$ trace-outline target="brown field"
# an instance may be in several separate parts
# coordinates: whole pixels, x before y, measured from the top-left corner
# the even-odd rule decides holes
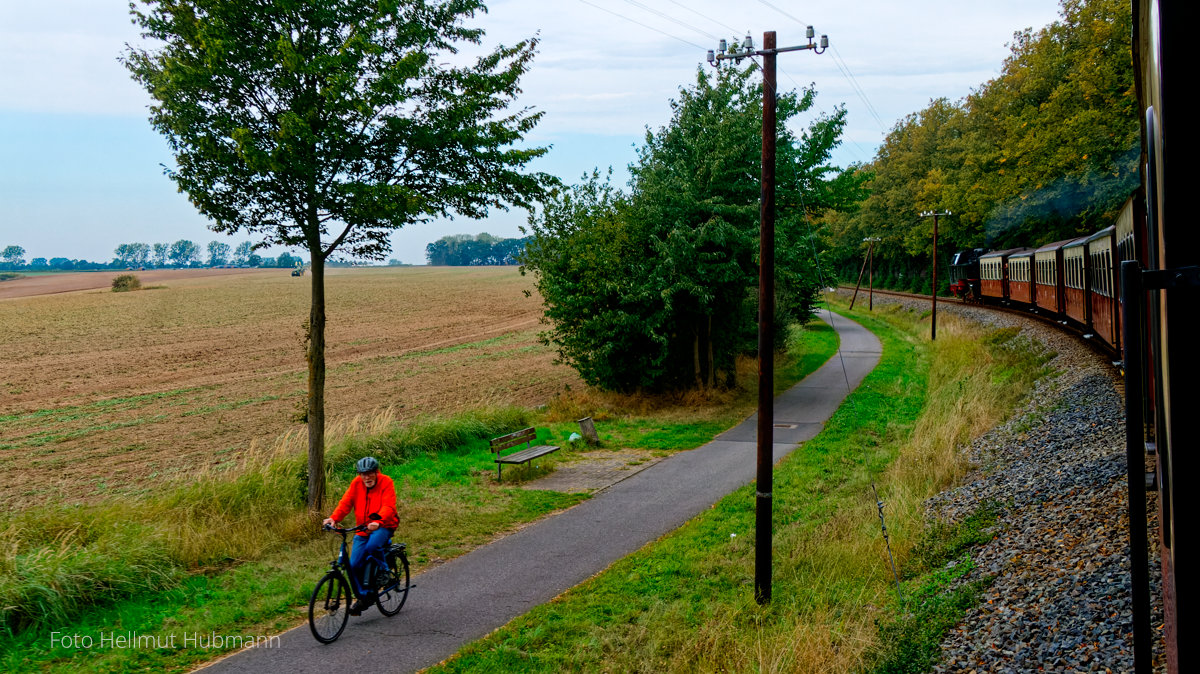
[[[143,283],[165,283],[165,288],[124,293],[99,290],[9,299],[0,302],[0,473],[0,509],[20,509],[49,500],[88,501],[102,495],[141,493],[164,481],[235,464],[247,450],[302,427],[292,419],[305,402],[306,376],[301,327],[308,315],[309,277],[292,278],[286,269],[194,278],[143,279]],[[541,300],[523,295],[533,284],[512,268],[330,269],[327,275],[328,352],[327,411],[332,420],[392,408],[401,420],[423,413],[445,413],[492,403],[539,404],[578,378],[570,368],[553,365],[554,351],[536,342]]]
[[[107,271],[41,274],[27,276],[0,283],[0,300],[105,288],[111,288],[111,281],[118,275],[134,273],[144,285],[152,285],[180,279],[203,277],[262,273],[256,269],[225,269],[205,268],[172,270],[168,269],[141,271]]]

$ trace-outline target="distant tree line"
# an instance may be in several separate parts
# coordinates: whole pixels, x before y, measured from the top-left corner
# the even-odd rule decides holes
[[[501,238],[484,233],[474,236],[463,234],[446,236],[426,246],[426,256],[430,265],[445,266],[515,265],[530,238]]]
[[[123,243],[116,247],[113,259],[106,262],[58,257],[48,259],[39,256],[26,262],[24,248],[18,245],[9,245],[0,252],[0,271],[75,271],[134,268],[196,268],[234,266],[239,267],[294,267],[304,260],[287,252],[274,257],[259,255],[251,242],[243,242],[234,247],[219,241],[211,241],[204,250],[194,242],[182,239],[171,243]]]

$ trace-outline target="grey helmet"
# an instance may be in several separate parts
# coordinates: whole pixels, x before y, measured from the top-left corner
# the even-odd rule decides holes
[[[360,474],[367,473],[379,470],[380,466],[379,462],[373,457],[365,457],[356,462],[356,471]]]

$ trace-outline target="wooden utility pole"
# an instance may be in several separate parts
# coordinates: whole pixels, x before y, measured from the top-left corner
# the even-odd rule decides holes
[[[755,598],[759,604],[770,603],[772,591],[773,438],[774,362],[773,326],[774,310],[774,268],[776,121],[776,33],[768,30],[763,37],[763,111],[761,164],[759,318],[758,351],[759,359],[757,444]]]
[[[778,53],[811,49],[820,54],[828,47],[828,37],[823,35],[819,46],[811,40],[815,33],[810,25],[806,31],[809,42],[803,46],[777,48],[775,31],[764,31],[763,50],[753,51],[752,39],[747,35],[740,48],[736,41],[731,51],[721,39],[718,55],[709,50],[707,60],[716,67],[721,60],[763,56],[763,106],[760,211],[760,264],[758,318],[758,364],[759,368],[757,438],[755,577],[755,599],[760,605],[771,602],[772,545],[774,350],[773,334],[774,300],[774,234],[775,212],[776,112],[777,95],[776,76],[776,57]]]
[[[873,246],[875,242],[881,241],[881,239],[877,237],[870,237],[866,240],[870,242],[868,254],[869,266],[869,311],[873,311]]]
[[[932,280],[933,281],[932,292],[931,341],[936,341],[937,268],[937,248],[938,226],[938,217],[943,215],[948,216],[953,214],[949,211],[943,212],[926,211],[921,213],[921,217],[934,217],[933,234]]]
[[[868,253],[864,257],[864,262],[859,275],[849,308],[852,311],[861,285],[861,279],[870,264],[870,298],[869,309],[873,310],[873,243],[882,239],[874,237],[870,237],[862,240],[869,243]]]

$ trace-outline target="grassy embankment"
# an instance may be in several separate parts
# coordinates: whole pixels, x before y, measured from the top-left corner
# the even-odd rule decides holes
[[[279,439],[271,456],[201,476],[184,486],[134,499],[113,499],[94,505],[30,509],[6,522],[0,532],[0,629],[7,633],[0,654],[0,668],[12,670],[33,668],[101,670],[148,668],[184,669],[220,653],[183,644],[185,634],[267,634],[301,623],[309,590],[335,552],[333,536],[319,536],[302,507],[303,437],[292,434]],[[416,568],[460,554],[520,524],[578,502],[587,496],[526,490],[513,483],[534,475],[534,471],[507,471],[504,484],[496,484],[486,438],[532,423],[546,440],[563,445],[583,412],[594,415],[605,447],[673,451],[695,447],[746,416],[754,405],[752,385],[743,392],[671,400],[568,393],[540,412],[509,407],[399,425],[386,413],[347,422],[330,431],[330,492],[335,499],[350,481],[352,460],[365,453],[376,455],[396,482],[402,513],[402,535],[413,551]],[[802,355],[780,359],[777,380],[781,389],[819,366],[836,348],[836,334],[823,325],[793,333],[791,352]],[[174,638],[175,647],[153,650],[98,647],[102,635],[129,632]],[[62,636],[90,638],[91,648],[64,646]],[[566,450],[559,461],[577,460],[582,453]]]
[[[883,339],[883,361],[827,424],[825,431],[782,461],[775,471],[774,601],[759,607],[753,599],[754,485],[741,489],[677,531],[618,562],[602,574],[466,648],[439,671],[784,671],[788,672],[927,671],[942,634],[974,600],[979,587],[947,588],[970,567],[969,545],[986,540],[991,512],[980,512],[956,526],[925,526],[922,500],[954,483],[968,469],[957,448],[1006,417],[1043,368],[1047,356],[1008,330],[989,334],[944,315],[936,344],[928,342],[925,318],[893,307],[851,314]],[[905,606],[898,603],[870,487],[878,483],[893,549],[904,576]],[[951,571],[942,567],[951,558],[960,561]]]

